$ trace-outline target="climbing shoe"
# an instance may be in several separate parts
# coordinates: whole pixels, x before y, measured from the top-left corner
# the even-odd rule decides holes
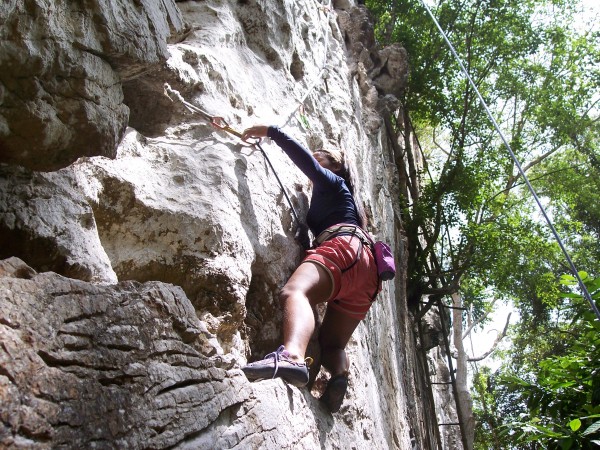
[[[320,398],[320,401],[324,403],[330,412],[334,413],[340,410],[348,385],[348,379],[346,373],[338,375],[331,378],[328,383],[324,393]]]
[[[305,386],[309,380],[309,373],[308,366],[313,359],[309,358],[303,362],[297,362],[291,359],[288,352],[282,344],[276,351],[268,354],[261,360],[250,363],[242,368],[242,370],[250,381],[254,381],[279,377],[292,385],[300,387]]]

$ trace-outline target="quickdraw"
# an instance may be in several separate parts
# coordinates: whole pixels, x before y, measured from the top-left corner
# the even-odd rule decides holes
[[[197,113],[210,123],[210,125],[217,129],[227,132],[241,139],[242,139],[242,133],[230,127],[223,117],[217,116],[213,116],[200,108],[186,101],[180,93],[172,88],[168,83],[164,83],[164,94],[173,102],[172,96],[176,98],[192,113]],[[251,138],[251,140],[241,140],[245,143],[258,148],[262,154],[276,178],[285,197],[290,207],[295,220],[298,226],[304,226],[300,220],[294,207],[279,177],[266,153],[260,144],[261,140],[260,138]]]
[[[236,130],[230,127],[223,117],[217,116],[213,116],[200,108],[186,101],[180,93],[172,88],[168,83],[164,83],[164,94],[173,102],[172,96],[179,100],[191,113],[197,113],[210,123],[210,125],[217,129],[227,132],[241,139],[242,138],[242,134]],[[249,141],[243,141],[251,145],[255,145],[259,143],[261,139],[257,138]]]

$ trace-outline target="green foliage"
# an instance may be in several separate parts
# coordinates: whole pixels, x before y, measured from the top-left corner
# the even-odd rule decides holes
[[[499,428],[501,424],[498,408],[494,394],[493,385],[489,384],[493,376],[489,368],[483,367],[482,371],[475,374],[473,378],[473,387],[474,413],[478,420],[478,425],[475,430],[475,450],[486,450],[502,448],[499,441]]]
[[[565,272],[564,260],[551,235],[537,216],[532,198],[523,185],[514,165],[474,93],[420,1],[396,0],[366,0],[367,5],[377,20],[376,35],[380,45],[401,42],[410,54],[410,77],[403,103],[417,129],[433,136],[433,140],[444,152],[431,147],[424,152],[434,161],[432,179],[427,180],[418,201],[405,209],[409,240],[423,234],[427,246],[415,242],[411,249],[410,286],[420,286],[422,295],[446,285],[452,291],[468,277],[482,279],[498,296],[517,300],[528,318],[544,317],[553,302],[552,277]],[[595,175],[599,169],[597,110],[593,106],[595,89],[598,85],[600,53],[595,31],[576,32],[570,27],[576,7],[576,2],[557,0],[441,0],[433,10],[441,26],[447,33],[521,163],[530,171],[536,190],[552,199],[563,199],[552,211],[560,221],[561,232],[582,231],[568,244],[591,270],[599,259],[587,256],[595,240],[588,235],[600,222],[600,202],[599,176],[585,176],[592,167]],[[577,176],[573,176],[574,157],[580,163]],[[424,267],[434,260],[440,263],[435,269]],[[435,136],[444,136],[437,143]],[[585,187],[579,196],[578,187]]]
[[[495,391],[496,398],[486,401],[504,403],[508,400],[523,405],[518,415],[512,414],[503,416],[508,420],[501,426],[497,426],[503,437],[518,446],[537,441],[546,448],[567,449],[593,449],[600,438],[600,322],[589,309],[585,300],[579,294],[569,293],[564,296],[569,299],[565,320],[558,320],[555,329],[549,332],[562,337],[565,342],[561,352],[540,358],[531,358],[521,367],[514,366],[497,377],[495,381],[502,388]],[[597,303],[600,298],[600,278],[592,278],[582,273],[586,285]],[[575,277],[565,275],[562,279],[563,284],[572,287],[576,284]]]
[[[593,267],[594,262],[600,260],[600,247],[596,244],[600,239],[600,166],[593,161],[600,156],[594,148],[588,148],[588,154],[570,150],[554,157],[551,161],[541,164],[535,171],[536,176],[548,178],[545,184],[545,194],[554,199],[553,208],[556,225],[566,237],[569,246],[577,252],[579,260],[583,261],[586,267]]]
[[[366,0],[377,21],[376,36],[380,45],[401,42],[410,54],[410,79],[402,100],[403,111],[390,119],[407,156],[397,163],[408,193],[401,198],[409,245],[409,288],[415,298],[428,294],[443,295],[460,290],[467,306],[472,306],[475,318],[483,316],[492,297],[510,301],[519,309],[520,322],[511,329],[511,348],[505,351],[505,363],[500,374],[484,374],[474,381],[477,412],[481,427],[478,431],[479,448],[590,448],[598,437],[600,382],[598,325],[585,302],[555,281],[570,270],[560,248],[541,217],[532,198],[505,147],[420,1],[400,0]],[[547,210],[576,265],[596,274],[600,272],[600,122],[598,115],[600,99],[600,34],[593,18],[577,16],[578,0],[438,0],[432,11],[448,36]],[[421,153],[427,157],[427,170],[419,174],[423,187],[418,196],[413,193],[410,162]],[[413,131],[428,148],[413,148],[411,139],[403,139]],[[409,113],[413,127],[404,119]]]

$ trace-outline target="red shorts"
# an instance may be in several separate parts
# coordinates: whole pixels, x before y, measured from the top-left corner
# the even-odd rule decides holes
[[[380,289],[375,260],[368,246],[364,245],[357,236],[338,236],[324,242],[315,249],[308,250],[307,255],[303,261],[317,264],[323,267],[331,277],[332,283],[332,292],[327,300],[328,306],[359,320],[364,319],[373,301]],[[348,271],[342,271],[351,266],[357,258],[357,252],[360,252],[358,260]]]

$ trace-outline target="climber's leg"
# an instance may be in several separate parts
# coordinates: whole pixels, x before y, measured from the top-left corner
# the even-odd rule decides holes
[[[250,363],[242,368],[247,377],[250,381],[279,377],[296,386],[305,386],[309,380],[309,370],[304,358],[307,346],[315,327],[315,321],[312,306],[328,299],[332,291],[332,284],[331,277],[325,268],[313,263],[302,263],[292,275],[282,290],[280,296],[283,307],[283,317],[284,345],[280,346],[276,351],[268,354],[261,360]]]
[[[328,300],[332,293],[333,283],[331,276],[327,270],[320,265],[307,260],[297,268],[281,291],[279,296],[283,309],[283,336],[284,346],[294,360],[303,361],[305,356],[306,349],[315,327],[313,307],[317,304]]]
[[[353,318],[342,312],[334,308],[328,307],[322,324],[320,329],[319,338],[321,349],[321,361],[323,366],[329,371],[331,375],[324,393],[320,399],[331,412],[337,412],[340,408],[343,402],[348,385],[348,381],[349,361],[346,353],[345,348],[351,336],[361,320]]]
[[[338,310],[328,307],[319,333],[319,341],[321,349],[321,361],[323,366],[334,376],[347,373],[349,369],[349,361],[345,351],[345,348],[354,331],[361,321],[360,319],[353,318]]]

